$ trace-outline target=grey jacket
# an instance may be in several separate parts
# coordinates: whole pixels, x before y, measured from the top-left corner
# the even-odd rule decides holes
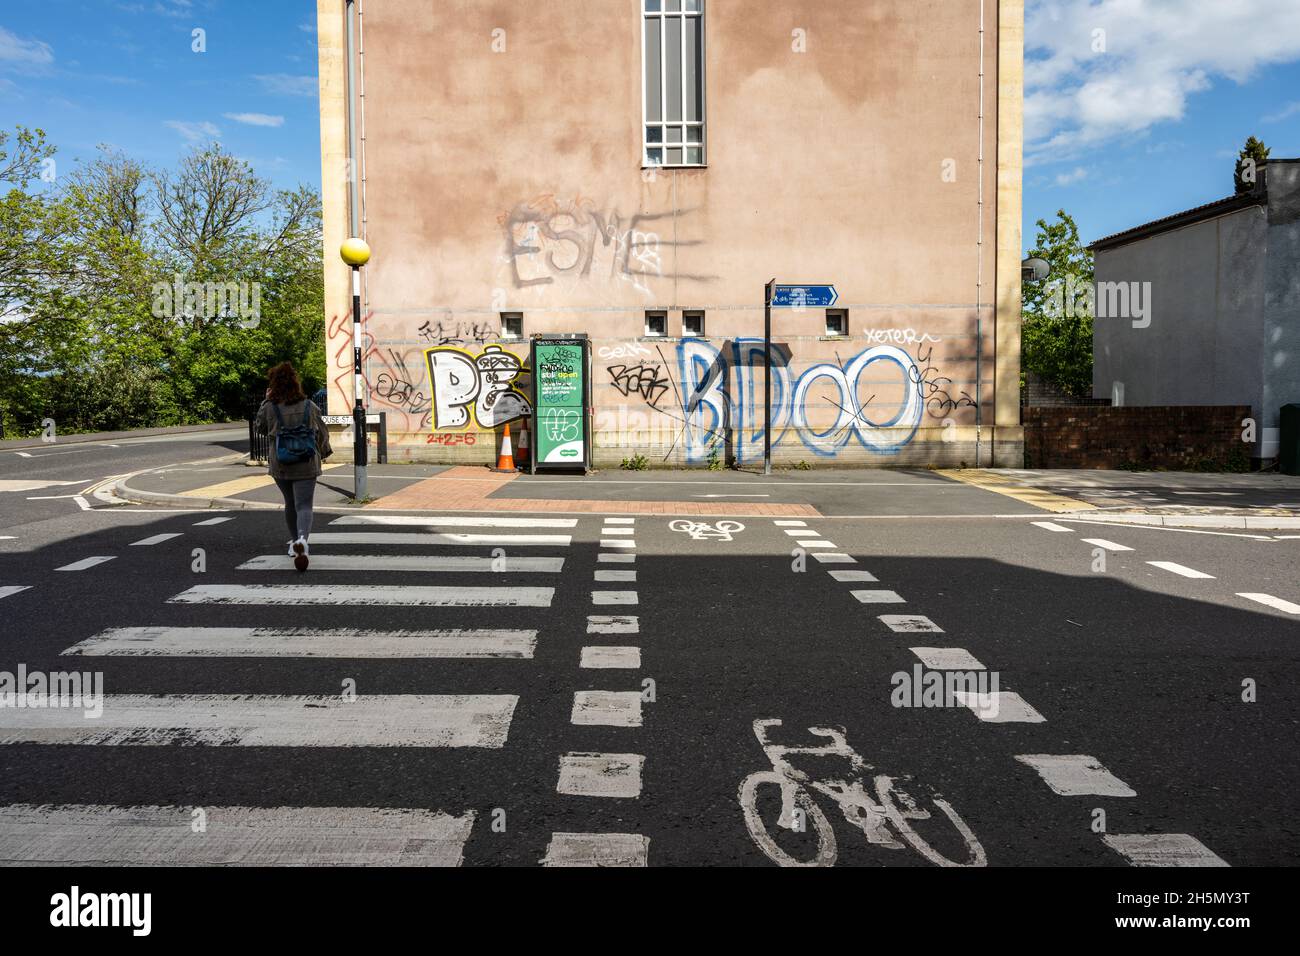
[[[290,428],[302,422],[305,415],[310,417],[310,424],[316,435],[316,453],[311,460],[293,464],[280,464],[275,453],[275,435],[278,429],[277,419],[271,402],[263,401],[255,420],[259,434],[269,435],[271,439],[268,457],[268,472],[272,477],[287,480],[298,480],[318,477],[322,473],[321,461],[332,454],[327,428],[318,408],[307,399],[301,402],[280,405],[280,415],[286,428]]]

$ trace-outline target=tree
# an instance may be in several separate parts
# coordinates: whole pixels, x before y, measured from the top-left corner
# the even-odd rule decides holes
[[[1251,191],[1255,184],[1258,167],[1266,164],[1271,150],[1263,144],[1265,143],[1250,135],[1239,155],[1234,172],[1235,193],[1240,194]]]
[[[1027,256],[1042,258],[1051,264],[1052,272],[1047,280],[1031,281],[1023,283],[1022,330],[1022,367],[1075,397],[1085,397],[1091,393],[1093,358],[1092,344],[1094,289],[1093,255],[1083,246],[1074,219],[1062,209],[1053,223],[1040,219],[1034,248],[1028,251]]]

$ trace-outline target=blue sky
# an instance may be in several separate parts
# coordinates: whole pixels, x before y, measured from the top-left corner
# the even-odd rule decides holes
[[[1300,157],[1300,0],[1027,0],[1025,245],[1032,244],[1036,221],[1064,208],[1075,216],[1086,241],[1231,194],[1235,153],[1248,135],[1261,136],[1277,157]],[[170,165],[191,144],[215,137],[278,186],[320,182],[313,2],[304,0],[43,0],[5,3],[0,14],[0,129],[19,124],[43,127],[60,149],[60,164],[93,154],[96,144],[108,143],[154,165]],[[206,30],[206,53],[192,52],[192,30]]]

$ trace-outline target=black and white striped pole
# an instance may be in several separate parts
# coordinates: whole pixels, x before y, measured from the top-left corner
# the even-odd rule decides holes
[[[360,268],[369,261],[370,248],[364,240],[354,237],[345,240],[340,249],[341,257],[352,270],[352,309],[353,313],[352,334],[354,361],[354,394],[355,404],[353,410],[354,448],[354,500],[360,502],[367,498],[367,473],[368,453],[366,434],[365,387],[362,366],[361,300]]]

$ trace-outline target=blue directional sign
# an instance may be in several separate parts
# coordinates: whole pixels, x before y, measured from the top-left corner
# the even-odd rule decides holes
[[[771,303],[772,307],[801,308],[829,308],[838,301],[838,292],[832,284],[804,284],[802,285],[774,285]]]

